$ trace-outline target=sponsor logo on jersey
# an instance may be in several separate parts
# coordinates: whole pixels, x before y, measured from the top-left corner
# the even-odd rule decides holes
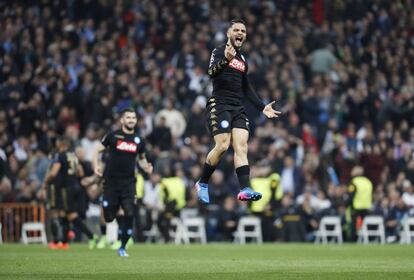
[[[116,145],[116,149],[121,151],[135,153],[137,150],[137,144],[132,142],[122,141],[124,140],[118,140]]]
[[[236,58],[234,58],[230,61],[229,66],[239,71],[244,73],[246,68],[246,66],[244,62]]]

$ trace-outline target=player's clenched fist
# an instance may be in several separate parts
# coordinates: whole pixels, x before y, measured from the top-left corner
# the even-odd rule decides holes
[[[229,41],[226,45],[225,52],[225,56],[228,61],[230,61],[234,58],[236,54],[236,50],[235,49],[230,43]]]

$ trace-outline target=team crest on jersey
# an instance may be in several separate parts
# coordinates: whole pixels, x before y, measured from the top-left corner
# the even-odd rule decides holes
[[[142,141],[141,140],[139,137],[135,137],[134,140],[135,143],[138,144]]]
[[[234,58],[230,61],[229,66],[243,73],[245,72],[246,68],[246,66],[244,62],[236,58]]]
[[[223,120],[223,122],[222,120],[220,124],[222,128],[228,128],[229,126],[229,122],[227,120]]]
[[[136,143],[120,140],[118,140],[116,145],[116,149],[121,151],[135,153],[137,150],[137,145]]]

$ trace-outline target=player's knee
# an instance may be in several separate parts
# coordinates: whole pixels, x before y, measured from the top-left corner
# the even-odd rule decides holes
[[[105,215],[104,218],[106,223],[110,223],[115,219],[115,215]]]
[[[79,215],[75,212],[72,212],[68,214],[67,217],[68,220],[71,221],[75,220],[78,216]]]
[[[217,141],[215,145],[215,150],[216,148],[217,152],[221,154],[226,152],[228,150],[230,143],[230,139],[222,139],[224,140]]]
[[[111,222],[115,219],[116,216],[116,212],[115,211],[105,210],[104,211],[104,219],[106,223],[110,223]]]
[[[247,142],[243,142],[241,143],[236,143],[234,146],[235,153],[240,154],[247,154],[248,150],[248,146]]]
[[[124,211],[125,213],[125,217],[133,217],[134,215],[134,210],[133,206],[129,207],[125,207]]]

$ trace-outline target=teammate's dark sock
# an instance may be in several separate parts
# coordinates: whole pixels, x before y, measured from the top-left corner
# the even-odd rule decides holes
[[[122,231],[121,240],[121,248],[125,249],[125,247],[129,239],[132,235],[133,221],[133,216],[125,216],[124,219],[124,226]]]
[[[241,189],[250,186],[250,169],[248,165],[244,165],[237,168],[236,169],[236,173],[239,181],[240,187]]]
[[[100,224],[100,231],[102,236],[105,235],[106,235],[106,223],[104,224]]]
[[[63,241],[62,240],[62,228],[60,223],[60,219],[56,217],[51,219],[51,230],[53,238],[53,240],[55,243]]]
[[[203,168],[202,173],[200,180],[201,184],[202,183],[208,184],[208,182],[211,176],[215,170],[216,168],[216,166],[209,165],[208,163],[205,163]]]
[[[118,235],[117,240],[121,240],[122,234],[123,234],[125,218],[126,217],[122,216],[118,215],[120,216],[116,216],[116,218],[118,225]]]
[[[81,231],[83,233],[86,235],[87,235],[88,239],[92,239],[93,238],[93,234],[92,233],[87,227],[81,220],[79,217],[76,217],[72,222],[74,226],[78,227]]]
[[[61,241],[64,243],[67,243],[68,241],[68,232],[70,229],[68,219],[65,217],[64,217],[59,218],[62,229],[62,237]]]

